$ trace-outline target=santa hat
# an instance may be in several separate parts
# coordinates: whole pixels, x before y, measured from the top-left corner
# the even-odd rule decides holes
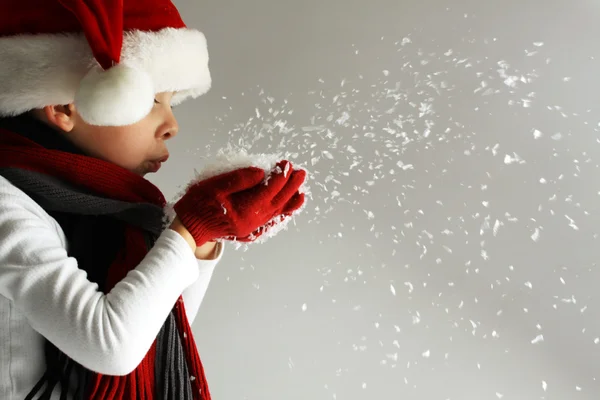
[[[205,35],[196,30],[188,29],[170,0],[0,0],[0,116],[12,116],[49,105],[60,105],[74,103],[81,116],[90,124],[105,126],[120,126],[132,124],[144,118],[152,110],[155,94],[163,92],[175,92],[172,104],[177,104],[190,97],[194,98],[207,92],[211,84]]]

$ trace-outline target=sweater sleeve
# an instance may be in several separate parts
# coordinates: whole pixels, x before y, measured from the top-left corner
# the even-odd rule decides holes
[[[200,274],[198,263],[185,240],[173,230],[166,230],[159,238],[154,247],[137,267],[133,270],[107,294],[100,292],[97,284],[89,281],[86,272],[78,268],[77,261],[67,255],[64,235],[58,224],[30,198],[5,179],[0,176],[0,294],[8,298],[28,319],[32,327],[68,356],[88,369],[107,375],[126,375],[137,367],[151,346],[165,320],[178,298],[192,282],[197,282]]]
[[[215,268],[222,258],[224,249],[224,245],[221,243],[217,243],[217,256],[212,260],[198,260],[199,278],[184,290],[183,295],[186,312],[190,325],[193,323],[196,317],[200,306],[205,296]]]

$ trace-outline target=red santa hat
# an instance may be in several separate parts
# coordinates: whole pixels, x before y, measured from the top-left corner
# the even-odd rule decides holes
[[[152,109],[156,93],[175,92],[172,103],[177,104],[188,98],[194,98],[207,92],[211,84],[205,35],[198,31],[187,28],[171,0],[0,0],[0,116],[12,116],[49,105],[74,104],[84,120],[93,125],[108,126],[120,126],[132,124],[144,118]]]

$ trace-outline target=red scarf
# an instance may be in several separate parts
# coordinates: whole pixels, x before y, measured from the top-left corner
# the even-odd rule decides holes
[[[61,151],[47,149],[20,135],[0,129],[0,168],[17,168],[36,172],[53,176],[71,184],[84,188],[94,194],[111,199],[134,203],[149,203],[162,207],[166,205],[165,198],[158,188],[144,178],[115,165],[95,158]],[[156,340],[147,354],[137,368],[127,376],[110,376],[93,373],[86,390],[85,398],[96,400],[149,400],[158,399],[159,394],[155,392],[155,372]],[[182,297],[180,297],[173,310],[180,339],[183,346],[189,374],[194,377],[190,379],[194,400],[210,400],[210,395],[192,331],[185,310]],[[141,262],[148,250],[142,230],[129,225],[126,229],[126,245],[109,268],[107,279],[107,292]]]

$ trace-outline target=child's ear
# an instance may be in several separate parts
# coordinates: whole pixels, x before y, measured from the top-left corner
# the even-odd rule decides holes
[[[55,126],[65,132],[70,132],[74,128],[75,124],[75,108],[73,104],[69,104],[67,105],[63,105],[45,106],[43,110],[47,120],[50,124]]]

